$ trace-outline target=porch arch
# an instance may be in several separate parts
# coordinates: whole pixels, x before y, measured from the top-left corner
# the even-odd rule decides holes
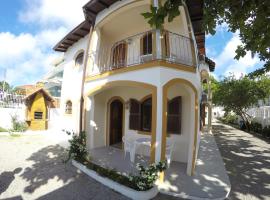
[[[192,152],[192,160],[191,167],[192,167],[190,175],[193,175],[194,173],[195,168],[195,164],[197,148],[198,125],[198,92],[195,86],[189,81],[185,79],[177,78],[176,78],[169,81],[165,84],[163,86],[163,97],[162,101],[163,103],[162,107],[163,111],[162,124],[162,132],[161,151],[161,160],[165,160],[166,147],[167,127],[167,101],[168,101],[167,97],[168,93],[168,89],[172,86],[176,84],[182,84],[188,86],[194,93],[195,98],[194,101],[195,105],[194,106],[194,134]]]
[[[155,162],[156,142],[156,130],[157,110],[157,87],[154,85],[147,83],[134,81],[120,80],[118,81],[112,81],[104,83],[101,84],[88,91],[84,97],[86,99],[106,89],[112,88],[118,86],[125,86],[138,87],[142,87],[150,90],[152,95],[152,116],[151,128],[152,126],[151,133],[151,142],[150,157],[150,161],[151,163]],[[86,116],[86,109],[84,108],[85,112],[84,116]],[[86,126],[86,123],[84,123],[84,126]],[[86,130],[86,127],[84,127],[84,130]]]

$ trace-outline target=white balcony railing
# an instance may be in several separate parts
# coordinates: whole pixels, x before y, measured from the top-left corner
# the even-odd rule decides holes
[[[126,67],[137,65],[155,60],[163,60],[167,62],[185,65],[188,66],[196,66],[195,55],[193,40],[189,38],[178,34],[167,31],[163,31],[160,36],[161,48],[161,53],[157,52],[156,43],[156,30],[150,31],[138,34],[117,42],[112,45],[102,44],[98,51],[90,53],[90,65],[92,65],[91,69],[90,74],[100,73]]]

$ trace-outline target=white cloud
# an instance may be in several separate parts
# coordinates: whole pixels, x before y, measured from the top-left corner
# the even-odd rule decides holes
[[[72,28],[78,24],[83,21],[84,17],[82,9],[82,6],[86,4],[90,0],[33,0],[25,0],[25,7],[19,14],[19,18],[22,22],[29,23],[29,22],[34,23],[38,23],[43,26],[50,26],[52,25],[61,24],[69,28]]]
[[[6,80],[13,85],[24,84],[32,84],[41,79],[51,68],[51,63],[59,54],[53,51],[52,52],[52,47],[68,33],[72,29],[77,25],[84,20],[82,6],[90,0],[24,0],[24,7],[18,11],[18,23],[24,23],[37,28],[35,34],[31,33],[21,33],[16,35],[10,32],[0,32],[0,77],[3,78],[3,73],[7,68]]]
[[[27,84],[34,83],[42,77],[43,73],[45,73],[51,68],[50,64],[57,54],[50,50],[51,46],[55,41],[52,36],[58,39],[62,37],[64,31],[62,27],[54,31],[52,30],[46,30],[41,32],[36,35],[32,35],[28,33],[23,33],[19,35],[15,35],[9,32],[0,33],[0,68],[4,69],[5,68],[7,69],[6,78],[7,81],[12,84],[22,83]]]
[[[254,69],[257,65],[261,64],[261,63],[257,55],[253,57],[252,57],[250,52],[247,53],[244,57],[239,59],[239,60],[234,59],[236,47],[241,44],[241,42],[238,33],[234,33],[233,36],[226,45],[221,53],[214,58],[213,59],[216,63],[217,68],[218,68],[224,72],[224,75],[228,75],[233,72],[235,76],[238,77],[245,74]]]

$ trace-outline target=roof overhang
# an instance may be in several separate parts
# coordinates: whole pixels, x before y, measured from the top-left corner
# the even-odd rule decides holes
[[[53,48],[55,51],[66,52],[69,47],[89,33],[90,27],[94,25],[97,14],[105,9],[109,7],[116,2],[121,0],[90,0],[87,4],[83,6],[83,9],[85,17],[85,21],[84,21],[70,32]],[[187,5],[189,12],[193,28],[198,49],[201,54],[205,55],[205,33],[203,29],[203,0],[193,0],[191,1],[187,1]]]
[[[56,51],[65,52],[67,51],[67,49],[79,40],[84,37],[88,34],[91,26],[91,21],[85,20],[71,31],[59,42],[55,45],[53,49]]]

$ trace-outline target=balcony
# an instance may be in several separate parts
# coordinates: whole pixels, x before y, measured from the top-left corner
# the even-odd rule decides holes
[[[182,66],[193,68],[196,66],[196,60],[193,40],[187,37],[165,30],[161,32],[157,30],[152,30],[129,37],[117,42],[109,44],[105,42],[104,43],[101,37],[100,46],[97,51],[90,52],[90,70],[88,73],[89,76],[128,67],[133,67],[137,66],[154,61],[164,61],[167,63],[172,63],[177,65]]]

